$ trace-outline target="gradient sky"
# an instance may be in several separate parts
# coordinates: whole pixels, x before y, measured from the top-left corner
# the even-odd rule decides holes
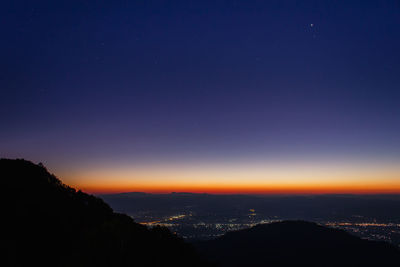
[[[319,192],[400,192],[400,1],[107,1],[6,1],[0,3],[0,157],[23,158],[43,163],[66,183],[91,192],[141,191],[246,192],[286,193]]]

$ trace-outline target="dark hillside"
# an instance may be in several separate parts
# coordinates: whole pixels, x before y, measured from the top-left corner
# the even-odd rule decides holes
[[[176,236],[170,233],[168,229],[159,227],[151,229],[136,223],[128,216],[116,213],[105,203],[101,199],[74,189],[64,184],[41,165],[36,165],[28,161],[0,159],[2,216],[3,224],[1,231],[1,248],[4,253],[2,266],[197,266],[202,265],[192,247]]]

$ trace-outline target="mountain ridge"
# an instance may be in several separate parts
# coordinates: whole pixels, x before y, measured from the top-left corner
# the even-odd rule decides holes
[[[216,239],[195,243],[198,250],[211,261],[216,263],[220,266],[400,266],[400,253],[399,249],[385,242],[371,241],[358,238],[342,230],[325,227],[312,222],[300,221],[284,221],[268,224],[258,225],[251,228],[230,232]]]
[[[256,226],[251,228],[229,233],[217,239],[194,243],[200,255],[195,250],[193,246],[185,242],[166,228],[160,227],[148,228],[135,222],[129,216],[116,212],[100,198],[82,192],[64,184],[41,164],[37,164],[21,159],[16,160],[0,159],[2,209],[4,226],[0,230],[2,238],[1,249],[5,254],[3,266],[26,266],[30,265],[67,267],[76,266],[210,266],[209,261],[214,266],[389,266],[400,266],[399,250],[389,244],[364,240],[337,229],[328,228],[312,223],[301,221],[287,221]]]
[[[49,173],[43,165],[37,165],[22,159],[14,160],[0,159],[2,210],[5,217],[5,226],[0,231],[3,240],[2,249],[5,253],[5,266],[26,266],[31,265],[48,266],[162,266],[166,264],[177,266],[202,266],[207,265],[198,258],[192,246],[188,244],[165,228],[161,227],[148,228],[135,222],[127,215],[116,213],[101,199],[75,189],[64,184],[55,176]]]

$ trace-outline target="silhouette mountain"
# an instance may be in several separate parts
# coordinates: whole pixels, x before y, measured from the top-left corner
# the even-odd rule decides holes
[[[342,230],[334,229],[321,226],[314,223],[302,221],[284,221],[270,224],[258,225],[253,228],[230,232],[219,238],[212,240],[199,242],[195,245],[201,253],[219,266],[400,266],[400,253],[397,248],[387,243],[365,240],[353,236]]]
[[[2,266],[105,266],[207,266],[191,245],[186,243],[167,229],[162,227],[148,228],[135,222],[127,215],[116,213],[101,199],[74,189],[64,184],[53,175],[49,173],[43,165],[37,165],[25,160],[0,159],[0,171],[2,226],[0,230],[2,256],[0,260]],[[323,227],[316,224],[300,221],[285,221],[229,233],[214,240],[195,243],[198,250],[204,257],[219,266],[400,266],[400,254],[398,249],[386,243],[363,240],[340,230]]]
[[[157,227],[150,229],[133,221],[129,216],[116,213],[105,203],[101,199],[74,189],[64,184],[53,175],[49,173],[43,165],[37,165],[25,160],[18,160],[0,159],[1,185],[1,208],[3,225],[0,230],[1,238],[1,248],[3,256],[0,261],[2,266],[202,266],[206,264],[200,260],[192,246],[170,232],[167,228]]]

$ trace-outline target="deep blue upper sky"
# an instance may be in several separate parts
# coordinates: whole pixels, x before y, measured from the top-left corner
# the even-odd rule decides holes
[[[339,157],[400,159],[400,1],[112,1],[105,1],[3,1],[0,7],[0,91],[0,156],[24,158],[56,164],[83,164],[88,161],[210,160],[243,157],[259,159]]]

